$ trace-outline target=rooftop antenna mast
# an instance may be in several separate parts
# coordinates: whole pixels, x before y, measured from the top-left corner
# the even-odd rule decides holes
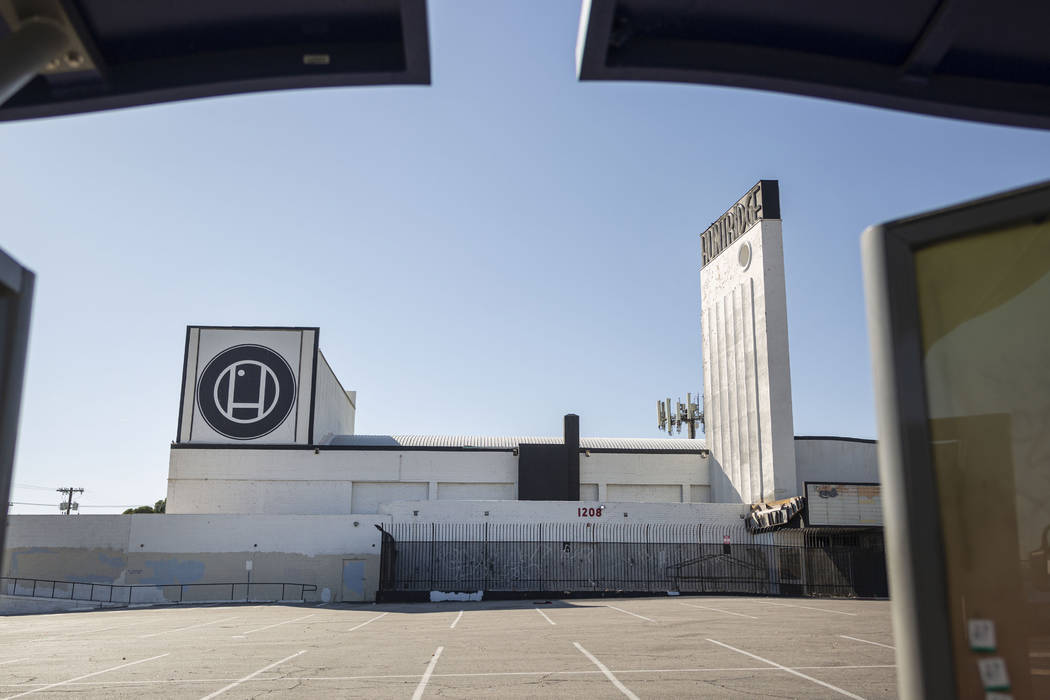
[[[658,427],[661,431],[666,430],[670,436],[676,433],[681,434],[682,424],[688,425],[688,436],[691,440],[696,438],[696,425],[704,425],[704,415],[698,404],[693,402],[691,393],[687,393],[687,400],[684,405],[678,398],[673,409],[670,397],[657,402],[658,409]],[[697,401],[702,400],[702,395],[698,394]]]

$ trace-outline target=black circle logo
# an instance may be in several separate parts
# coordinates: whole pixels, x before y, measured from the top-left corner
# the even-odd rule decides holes
[[[205,421],[217,432],[229,438],[248,440],[267,435],[281,425],[288,416],[294,403],[296,388],[293,372],[283,357],[271,349],[258,345],[246,344],[228,348],[213,358],[201,373],[196,393],[198,406]]]

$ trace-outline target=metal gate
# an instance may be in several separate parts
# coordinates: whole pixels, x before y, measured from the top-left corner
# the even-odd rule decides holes
[[[838,529],[790,530],[753,534],[746,529],[698,524],[623,524],[593,523],[399,523],[383,535],[380,589],[382,599],[409,598],[432,591],[535,595],[651,593],[737,593],[741,594],[876,597],[888,596],[881,530],[862,532]]]

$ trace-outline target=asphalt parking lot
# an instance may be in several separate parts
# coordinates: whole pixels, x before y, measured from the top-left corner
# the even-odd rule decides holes
[[[896,698],[893,644],[888,601],[683,597],[497,602],[308,606],[298,605],[245,605],[96,611],[0,618],[0,697],[138,697],[146,694],[171,698],[330,697],[413,698],[432,696],[469,697],[581,697],[592,698],[707,697]]]

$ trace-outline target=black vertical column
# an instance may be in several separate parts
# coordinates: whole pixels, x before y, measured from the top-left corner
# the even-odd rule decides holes
[[[579,416],[575,414],[566,414],[564,418],[564,442],[566,451],[567,465],[566,475],[567,481],[566,500],[575,501],[580,500],[580,467],[579,436]]]

